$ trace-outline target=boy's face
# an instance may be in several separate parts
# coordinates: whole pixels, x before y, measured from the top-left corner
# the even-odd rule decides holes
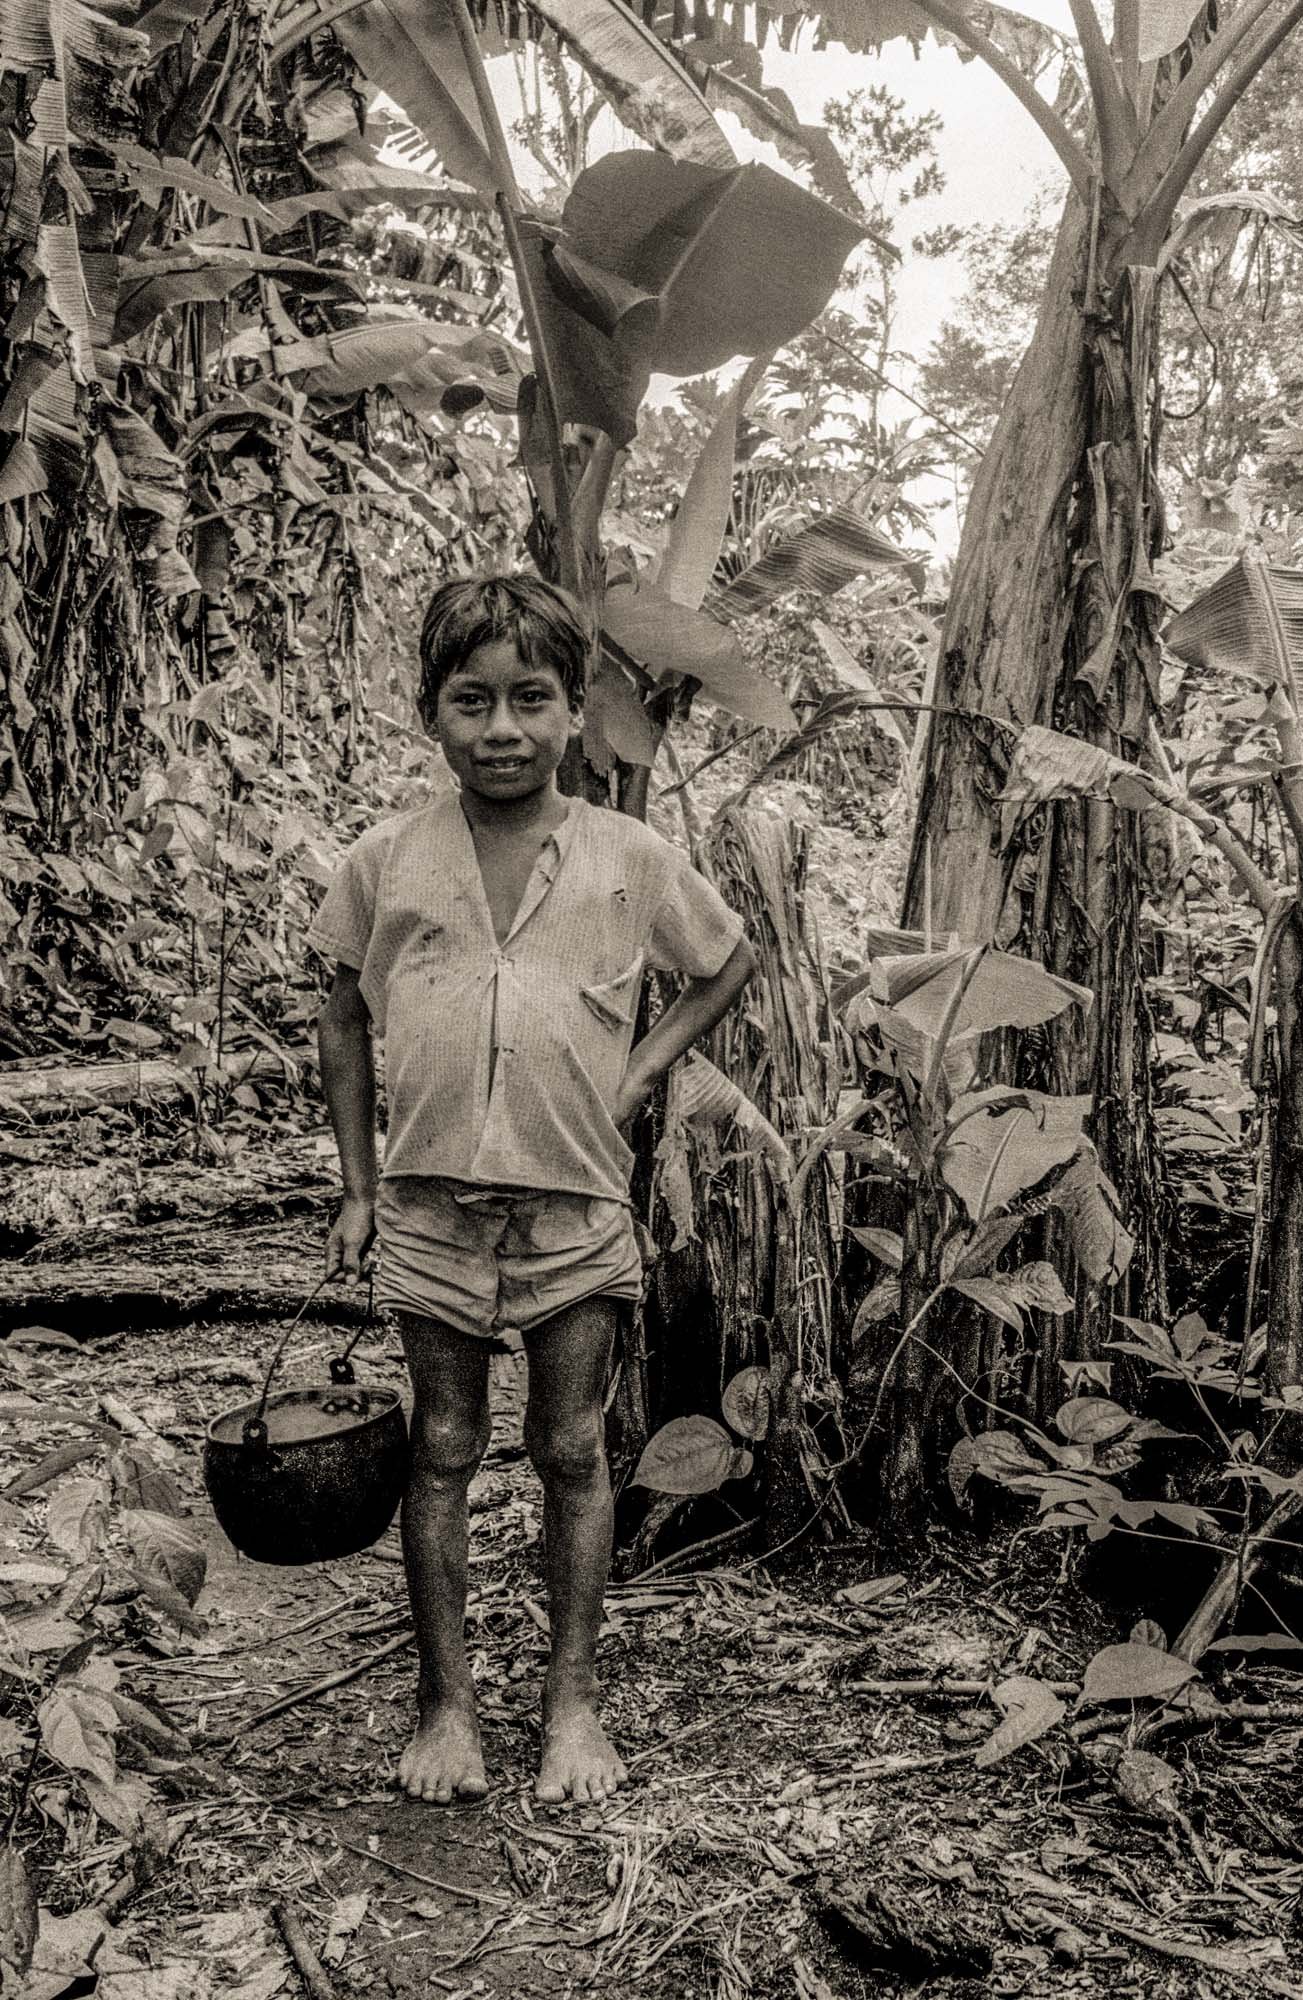
[[[501,640],[477,648],[442,683],[437,696],[436,733],[450,767],[463,786],[491,800],[522,799],[547,784],[561,762],[569,742],[583,730],[582,713],[570,709],[560,676],[552,666],[529,667],[521,658],[513,640]]]

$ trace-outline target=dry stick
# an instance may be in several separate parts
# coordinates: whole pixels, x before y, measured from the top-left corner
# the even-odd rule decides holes
[[[853,1766],[842,1772],[819,1781],[815,1788],[818,1793],[830,1792],[854,1782],[872,1779],[886,1779],[961,1762],[973,1762],[974,1748],[970,1747],[942,1752],[914,1754],[884,1759],[872,1764]]]
[[[692,1737],[701,1733],[713,1724],[715,1717],[709,1717],[684,1727],[658,1742],[623,1760],[627,1769],[631,1769]]]
[[[911,1679],[870,1679],[845,1681],[842,1685],[850,1691],[892,1696],[941,1694],[962,1697],[981,1697],[991,1692],[992,1682],[975,1680],[937,1680],[920,1677]],[[1080,1683],[1072,1681],[1049,1681],[1041,1683],[1059,1696],[1074,1697],[1080,1693]]]
[[[697,1556],[730,1545],[742,1539],[758,1525],[757,1520],[747,1520],[664,1557],[628,1579],[629,1584],[640,1584],[651,1578],[678,1567]]]
[[[373,1862],[420,1884],[460,1898],[502,1906],[510,1906],[513,1900],[504,1894],[451,1883],[415,1870],[380,1853],[371,1851],[341,1839],[338,1843],[343,1849],[365,1860]]]
[[[261,1724],[306,1702],[360,1677],[385,1658],[411,1645],[411,1631],[405,1631],[350,1666],[323,1677],[305,1689],[281,1699],[249,1717],[235,1730],[226,1736],[209,1739],[210,1743],[233,1742]]]
[[[339,2000],[337,1990],[330,1981],[320,1961],[309,1942],[297,1916],[286,1903],[276,1903],[272,1909],[272,1914],[311,2000]]]

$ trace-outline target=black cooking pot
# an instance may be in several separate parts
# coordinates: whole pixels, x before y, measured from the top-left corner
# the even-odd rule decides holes
[[[349,1556],[375,1543],[391,1525],[407,1482],[408,1431],[397,1391],[358,1386],[349,1355],[364,1327],[330,1364],[331,1384],[270,1392],[272,1378],[292,1331],[310,1300],[296,1317],[274,1356],[259,1400],[219,1414],[207,1427],[203,1464],[204,1479],[218,1522],[239,1552],[265,1563],[295,1565]]]

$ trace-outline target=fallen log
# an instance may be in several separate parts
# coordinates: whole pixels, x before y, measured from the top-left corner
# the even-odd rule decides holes
[[[160,1101],[194,1092],[197,1078],[213,1075],[163,1058],[134,1059],[44,1067],[22,1065],[0,1066],[0,1116],[18,1116],[30,1119],[49,1117],[67,1109],[86,1109]],[[243,1049],[228,1056],[223,1067],[225,1080],[234,1085],[259,1076],[284,1075],[290,1064],[269,1050]]]
[[[303,1218],[243,1232],[195,1226],[188,1243],[181,1232],[169,1236],[165,1254],[117,1256],[49,1264],[0,1259],[0,1338],[25,1325],[40,1325],[81,1339],[104,1338],[121,1332],[168,1327],[191,1321],[244,1319],[257,1322],[292,1316],[320,1279],[323,1232]],[[354,1325],[365,1311],[367,1288],[338,1286],[330,1287],[309,1307],[308,1319]]]

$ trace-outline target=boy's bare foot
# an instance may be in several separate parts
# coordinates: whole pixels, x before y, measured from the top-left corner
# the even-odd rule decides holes
[[[545,1722],[542,1759],[534,1796],[542,1803],[559,1803],[569,1798],[579,1802],[600,1802],[614,1794],[629,1773],[604,1732],[591,1702],[577,1701],[559,1709],[553,1709]]]
[[[473,1710],[448,1701],[422,1710],[417,1729],[399,1762],[398,1783],[413,1799],[443,1804],[455,1799],[478,1799],[484,1797],[488,1790],[482,1757],[479,1726]]]

